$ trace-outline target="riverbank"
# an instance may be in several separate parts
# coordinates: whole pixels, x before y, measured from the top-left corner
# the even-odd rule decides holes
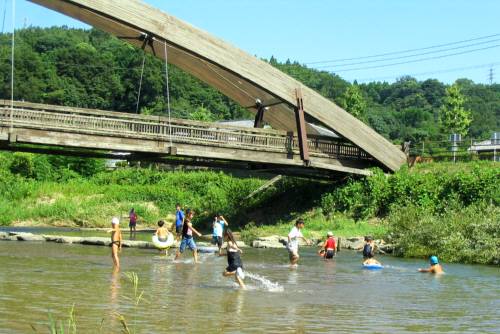
[[[369,235],[393,245],[398,256],[424,258],[435,254],[447,262],[500,264],[500,170],[498,163],[480,162],[453,164],[445,163],[427,164],[411,169],[405,168],[389,177],[376,170],[370,178],[353,177],[331,182],[285,177],[262,192],[249,196],[264,183],[266,179],[238,177],[218,172],[203,171],[189,172],[164,172],[152,169],[126,168],[92,174],[88,176],[74,175],[65,179],[38,179],[39,173],[18,174],[25,155],[0,154],[0,225],[37,227],[48,226],[83,228],[107,228],[111,217],[120,216],[126,228],[130,208],[134,207],[139,216],[139,228],[154,229],[158,220],[163,219],[169,224],[174,220],[173,214],[176,201],[196,211],[194,225],[204,233],[211,233],[213,216],[219,211],[227,218],[233,231],[241,232],[241,239],[250,245],[260,237],[286,236],[297,218],[301,217],[306,221],[305,236],[317,240],[324,239],[329,230],[339,237],[348,237]]]

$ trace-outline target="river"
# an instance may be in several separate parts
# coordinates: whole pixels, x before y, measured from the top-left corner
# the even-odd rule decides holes
[[[179,264],[151,250],[124,249],[121,255],[122,267],[120,272],[112,272],[109,248],[77,245],[65,245],[49,243],[0,242],[0,333],[31,333],[33,325],[40,333],[46,333],[49,312],[57,319],[66,319],[71,308],[74,304],[78,333],[118,333],[122,327],[116,315],[121,313],[130,327],[138,333],[391,333],[418,332],[497,333],[500,326],[500,271],[498,267],[444,264],[446,274],[439,277],[415,272],[417,268],[428,265],[423,261],[386,257],[380,258],[387,268],[376,271],[363,270],[360,265],[360,255],[350,251],[341,251],[333,261],[325,261],[316,256],[313,249],[302,249],[301,265],[295,270],[288,269],[286,250],[244,249],[243,262],[252,279],[246,278],[249,288],[246,292],[237,289],[233,280],[222,277],[221,273],[226,265],[226,259],[210,254],[201,255],[201,264],[194,265],[188,253]],[[136,272],[139,278],[139,292],[144,291],[144,298],[135,307],[133,286],[126,276],[127,272]]]

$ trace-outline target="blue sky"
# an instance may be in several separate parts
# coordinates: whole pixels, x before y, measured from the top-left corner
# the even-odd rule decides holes
[[[335,72],[350,81],[356,79],[363,82],[373,79],[391,81],[404,74],[415,75],[418,79],[435,78],[449,83],[464,76],[478,82],[488,83],[489,68],[493,63],[494,81],[500,83],[500,0],[354,0],[348,1],[326,0],[310,0],[306,1],[290,0],[147,0],[146,2],[215,35],[254,55],[265,58],[273,56],[283,61],[289,59],[304,63],[360,57],[411,49],[415,49],[498,34],[493,37],[448,46],[451,50],[445,52],[433,53],[443,48],[437,48],[376,58],[361,59],[343,62],[312,64],[308,65]],[[87,27],[81,23],[24,0],[16,0],[16,24],[18,28],[25,25],[42,26],[64,25],[78,27]],[[467,52],[460,55],[378,68],[363,68],[461,52]],[[6,4],[7,10],[5,30],[11,30],[11,0],[0,0],[2,15]],[[369,63],[364,62],[388,58],[398,58],[403,56],[407,58]],[[427,55],[410,57],[413,53],[427,53]],[[345,63],[364,63],[345,67]],[[489,49],[473,52],[467,51],[481,48]]]

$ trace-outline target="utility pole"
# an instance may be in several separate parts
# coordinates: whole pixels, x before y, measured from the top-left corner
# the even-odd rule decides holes
[[[494,73],[492,65],[489,70],[489,74],[488,77],[490,85],[493,83],[494,77]]]

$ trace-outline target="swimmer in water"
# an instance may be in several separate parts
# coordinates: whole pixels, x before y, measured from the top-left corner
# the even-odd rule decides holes
[[[374,258],[374,249],[375,247],[373,239],[371,236],[367,236],[366,238],[365,236],[365,243],[363,249],[363,265],[381,265],[381,263]]]
[[[437,256],[432,256],[429,258],[430,262],[430,267],[426,269],[420,268],[417,270],[420,272],[436,274],[443,274],[444,272],[441,265],[439,263]]]

